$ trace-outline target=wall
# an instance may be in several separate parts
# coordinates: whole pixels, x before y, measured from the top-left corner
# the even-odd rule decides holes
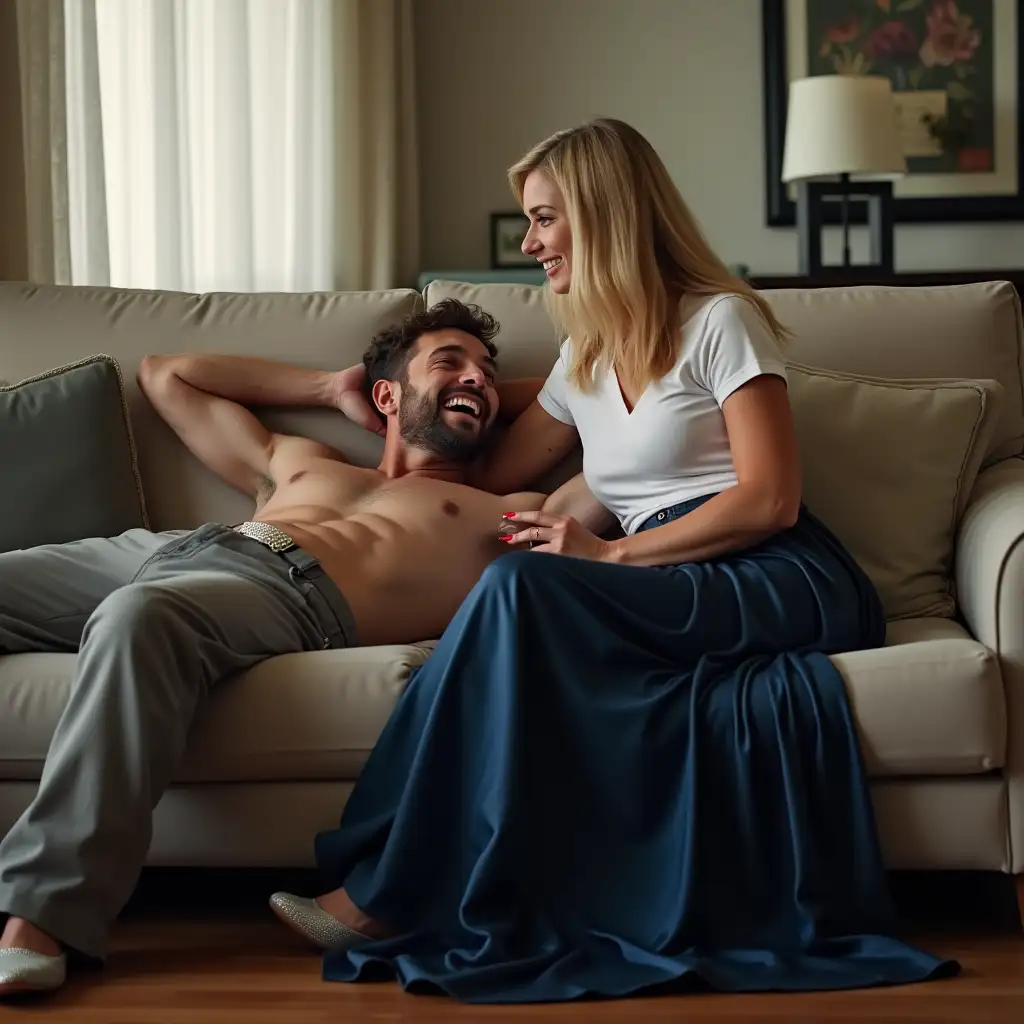
[[[26,218],[23,153],[21,145],[21,105],[17,53],[16,4],[0,1],[0,280],[23,280],[27,275]]]
[[[798,268],[795,230],[766,228],[764,210],[760,0],[416,0],[416,49],[420,139],[423,265],[427,269],[474,269],[488,266],[488,213],[512,207],[504,171],[524,150],[550,132],[602,114],[629,120],[652,141],[723,259],[749,264],[756,273],[790,273]],[[1011,224],[898,226],[896,242],[897,269],[956,269],[1024,266],[1024,223]],[[864,258],[860,236],[855,241],[854,260]]]

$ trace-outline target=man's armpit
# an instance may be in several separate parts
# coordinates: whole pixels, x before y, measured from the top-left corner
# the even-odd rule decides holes
[[[270,499],[276,491],[276,482],[269,476],[265,474],[259,474],[257,478],[256,488],[254,497],[256,502],[257,509],[262,508]]]

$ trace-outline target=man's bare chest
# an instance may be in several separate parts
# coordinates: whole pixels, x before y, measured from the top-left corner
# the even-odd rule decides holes
[[[412,475],[390,480],[377,471],[354,466],[329,458],[305,458],[279,462],[275,467],[275,487],[266,509],[317,509],[320,517],[328,510],[338,519],[366,519],[384,520],[419,531],[427,527],[446,533],[451,530],[482,534],[489,532],[496,533],[503,509],[500,497],[466,485]]]
[[[380,516],[407,526],[432,529],[440,533],[459,532],[480,535],[490,532],[496,534],[501,515],[501,500],[498,496],[466,486],[428,479],[402,478],[367,489],[354,498],[350,507],[350,514]]]

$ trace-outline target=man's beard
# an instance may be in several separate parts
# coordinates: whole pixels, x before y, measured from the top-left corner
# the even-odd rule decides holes
[[[407,384],[403,386],[399,415],[399,432],[406,444],[428,451],[442,459],[455,462],[470,462],[483,451],[490,432],[486,424],[489,413],[484,395],[463,389],[467,393],[473,393],[484,406],[478,429],[461,429],[445,422],[441,412],[443,402],[453,394],[458,394],[460,389],[448,389],[440,395],[422,394]]]

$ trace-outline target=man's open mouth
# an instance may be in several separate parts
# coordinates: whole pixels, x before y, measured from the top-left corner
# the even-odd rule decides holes
[[[443,409],[469,416],[476,420],[481,420],[484,414],[485,404],[481,399],[465,394],[450,395],[442,404]]]

